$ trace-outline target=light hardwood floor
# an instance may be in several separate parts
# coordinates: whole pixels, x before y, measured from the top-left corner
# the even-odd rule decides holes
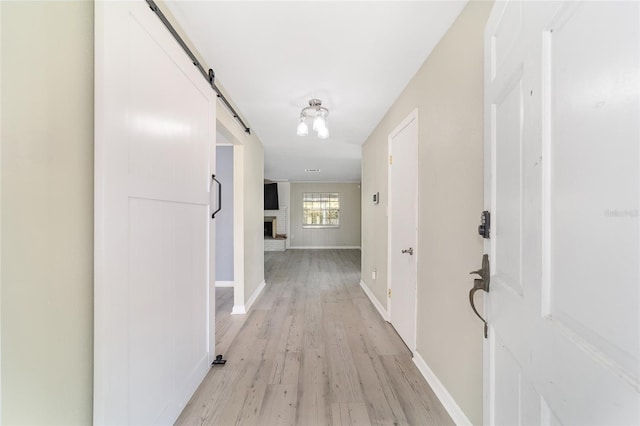
[[[225,356],[230,345],[233,341],[242,327],[248,315],[231,315],[234,300],[234,289],[231,287],[216,287],[216,294],[216,354],[221,354]]]
[[[393,425],[448,425],[453,423],[411,360],[411,354],[392,327],[381,318],[360,287],[360,250],[290,250],[285,252],[265,252],[265,280],[268,285],[249,313],[243,318],[237,335],[231,331],[232,324],[219,338],[218,353],[223,353],[228,362],[211,370],[177,421],[177,425]]]

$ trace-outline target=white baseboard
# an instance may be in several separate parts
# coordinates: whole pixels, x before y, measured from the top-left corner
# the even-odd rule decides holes
[[[420,355],[416,350],[414,353],[413,361],[432,389],[456,425],[472,425],[472,423],[464,413],[453,397],[442,383],[428,366],[424,359]]]
[[[413,361],[436,395],[454,422],[460,426],[472,425],[472,423],[467,417],[451,395],[442,383],[428,366],[425,361],[417,351],[413,351]],[[388,322],[389,320],[388,312],[386,310],[373,294],[366,284],[361,279],[360,286],[376,308],[384,320]]]
[[[360,251],[361,247],[359,246],[290,246],[289,249],[359,249]]]
[[[266,282],[263,280],[260,284],[255,290],[248,300],[245,305],[246,309],[247,313],[251,308],[253,304],[266,286]]]
[[[246,314],[246,312],[245,305],[234,305],[232,309],[231,315],[239,315]]]
[[[234,287],[235,283],[234,281],[215,281],[215,287]]]
[[[360,286],[376,308],[384,320],[388,322],[389,320],[388,312],[386,310],[373,294],[366,284],[361,279]]]

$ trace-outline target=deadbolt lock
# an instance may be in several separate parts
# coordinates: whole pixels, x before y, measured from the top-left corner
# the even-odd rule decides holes
[[[491,216],[489,211],[483,211],[481,215],[481,222],[478,228],[478,232],[482,237],[486,239],[490,238],[491,219],[490,218]]]

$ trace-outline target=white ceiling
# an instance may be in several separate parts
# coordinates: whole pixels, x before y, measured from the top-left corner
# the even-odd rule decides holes
[[[216,72],[216,79],[236,105],[239,113],[265,146],[265,179],[300,181],[360,181],[361,146],[405,87],[465,5],[467,0],[437,1],[167,1],[169,8],[207,63]],[[328,122],[330,137],[325,140],[317,139],[313,130],[306,138],[295,135],[299,114],[310,98],[319,98],[330,111]],[[305,168],[320,169],[320,173],[305,173]]]

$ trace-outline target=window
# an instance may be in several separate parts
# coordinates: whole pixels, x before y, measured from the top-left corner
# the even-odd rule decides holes
[[[340,206],[339,193],[303,193],[303,228],[335,228],[339,227]]]

